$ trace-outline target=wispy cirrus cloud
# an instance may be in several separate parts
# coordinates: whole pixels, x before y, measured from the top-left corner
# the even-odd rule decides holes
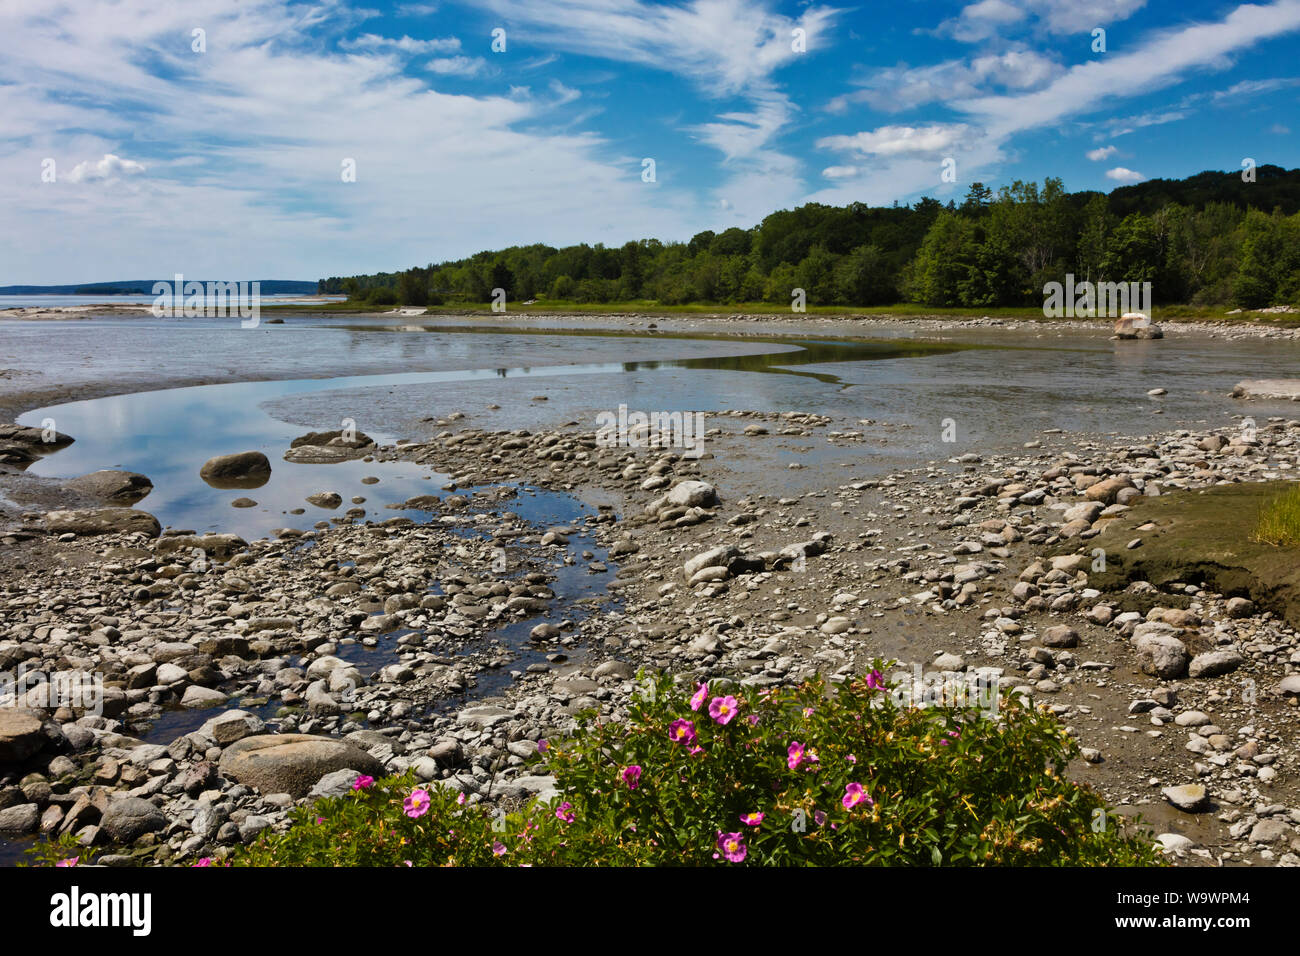
[[[828,30],[842,11],[826,6],[807,6],[797,18],[778,13],[759,0],[689,0],[685,3],[653,3],[642,0],[484,0],[484,6],[527,32],[531,40],[567,52],[653,67],[680,75],[717,94],[734,94],[767,84],[775,71],[805,55],[794,50],[793,31],[802,29],[808,52],[815,52],[826,42]]]
[[[436,74],[466,77],[472,77],[480,74],[489,69],[487,61],[481,57],[455,56],[456,57],[436,58],[426,63],[426,69]]]
[[[1267,79],[1242,81],[1234,84],[1227,88],[1213,93],[1212,100],[1217,104],[1222,104],[1226,102],[1237,102],[1243,99],[1261,94],[1271,93],[1300,86],[1300,77],[1277,77]]]
[[[686,125],[684,130],[721,153],[728,179],[713,191],[715,206],[738,220],[758,218],[777,204],[798,199],[803,189],[798,160],[776,145],[799,110],[778,83],[777,72],[808,57],[824,55],[833,39],[831,28],[844,11],[828,6],[806,6],[797,17],[777,12],[764,0],[688,0],[682,3],[652,3],[641,0],[486,0],[486,6],[534,40],[563,52],[650,67],[684,78],[708,97],[738,96],[750,102],[750,109],[725,111],[709,122]]]
[[[1018,95],[992,95],[966,99],[953,103],[955,109],[985,124],[997,136],[1051,124],[1069,116],[1085,114],[1113,105],[1139,93],[1148,93],[1174,83],[1192,71],[1221,68],[1229,59],[1261,41],[1300,29],[1300,0],[1278,0],[1270,5],[1240,5],[1219,21],[1193,24],[1160,32],[1128,53],[1114,53],[1072,67],[1040,90]]]
[[[182,9],[144,0],[120,0],[110,9],[58,3],[36,10],[0,6],[0,34],[7,37],[0,69],[0,206],[30,228],[0,235],[0,262],[16,281],[87,281],[142,274],[264,275],[268,261],[286,278],[393,268],[525,240],[620,242],[639,234],[689,235],[697,216],[690,195],[653,195],[639,180],[639,168],[612,161],[609,144],[596,133],[553,131],[545,121],[562,96],[539,98],[445,92],[436,73],[411,75],[386,43],[334,53],[322,39],[365,20],[340,0],[323,0],[309,7],[282,0],[194,0]],[[41,162],[46,156],[82,169],[53,183],[41,183]],[[201,210],[203,229],[177,229],[176,210]],[[188,39],[196,22],[207,30],[207,53],[192,53]],[[110,182],[116,178],[132,188],[85,190],[75,182]],[[90,263],[97,274],[65,279],[69,263]],[[355,161],[356,182],[342,181],[343,161]]]
[[[870,196],[906,193],[934,186],[940,170],[934,160],[947,147],[960,166],[971,174],[1005,158],[1007,149],[1022,136],[1110,109],[1134,96],[1172,86],[1199,72],[1224,69],[1233,59],[1261,42],[1300,30],[1300,0],[1277,0],[1268,4],[1242,4],[1215,21],[1192,23],[1156,31],[1134,43],[1126,53],[1115,52],[1065,68],[1038,88],[1022,92],[987,93],[944,101],[960,120],[918,127],[882,126],[856,134],[820,138],[816,145],[827,150],[852,151],[877,160],[859,175],[813,194],[816,201],[838,202]],[[1062,5],[987,0],[962,11],[967,20],[1020,24],[1032,14],[1048,29],[1063,29],[1072,21]],[[1106,135],[1119,135],[1140,127],[1142,117],[1131,117],[1127,124],[1110,123]],[[1146,125],[1182,118],[1180,109],[1147,116]],[[1142,4],[1121,4],[1109,8],[1114,16],[1129,15]],[[1134,171],[1116,167],[1116,176],[1132,175]],[[1080,5],[1092,14],[1106,6]],[[892,154],[898,162],[885,162]]]
[[[85,281],[151,272],[236,275],[279,262],[284,276],[378,270],[522,242],[621,241],[646,235],[683,239],[699,229],[752,224],[774,209],[811,201],[888,203],[925,193],[947,196],[970,182],[1064,174],[1069,186],[1095,185],[1122,160],[1153,176],[1177,175],[1218,164],[1216,131],[1257,138],[1243,154],[1286,163],[1288,114],[1278,106],[1299,82],[1278,39],[1300,30],[1300,1],[1187,0],[1176,9],[1129,0],[986,0],[962,5],[902,4],[869,9],[820,0],[803,7],[771,0],[463,0],[402,4],[389,0],[188,0],[183,6],[136,0],[99,4],[52,0],[43,4],[0,4],[0,207],[32,228],[0,235],[0,264],[23,282],[70,261],[92,262],[101,275],[50,275],[49,280]],[[175,230],[174,209],[204,209],[203,230]],[[1110,53],[1090,55],[1087,34],[1096,25],[1111,30]],[[645,155],[659,158],[659,182],[640,181]],[[44,158],[58,159],[59,183],[39,182]],[[192,53],[189,38],[196,25],[207,30],[207,53]],[[508,30],[509,52],[490,52],[490,30]],[[343,159],[357,162],[357,182],[339,181]],[[1251,122],[1237,122],[1236,107],[1250,99]],[[969,43],[968,55],[955,56],[953,38]],[[1117,36],[1115,26],[1143,9]]]

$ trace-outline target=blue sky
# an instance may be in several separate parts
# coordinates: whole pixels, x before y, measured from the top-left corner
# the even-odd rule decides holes
[[[1190,0],[981,0],[971,3],[908,0],[857,5],[740,0],[488,0],[420,3],[260,0],[76,0],[11,0],[0,8],[0,194],[7,229],[0,236],[0,284],[93,281],[183,274],[203,278],[302,278],[402,268],[518,243],[686,239],[699,230],[753,225],[769,212],[807,202],[905,204],[925,195],[960,198],[973,180],[993,186],[1059,175],[1070,190],[1106,189],[1143,179],[1239,168],[1243,158],[1294,168],[1300,143],[1300,0],[1247,4]],[[645,158],[655,160],[655,182],[641,178]],[[957,182],[943,181],[944,160],[952,160]],[[504,30],[505,50],[491,49],[497,29]],[[341,175],[347,160],[355,161],[355,182]]]

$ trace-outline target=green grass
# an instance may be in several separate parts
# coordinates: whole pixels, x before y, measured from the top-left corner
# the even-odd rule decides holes
[[[1277,547],[1293,547],[1300,546],[1300,484],[1297,484],[1262,507],[1253,537],[1255,541]]]
[[[427,307],[427,314],[543,315],[552,313],[606,315],[632,313],[655,316],[688,315],[792,315],[789,305],[782,303],[697,303],[665,305],[653,300],[600,303],[548,300],[542,300],[527,306],[511,300],[506,313],[492,313],[488,303],[456,302]],[[882,316],[919,319],[934,318],[989,318],[1037,322],[1078,321],[1045,317],[1039,307],[940,308],[908,303],[868,307],[808,305],[807,315],[853,317]],[[1264,314],[1245,312],[1230,315],[1228,306],[1165,305],[1155,309],[1157,322],[1210,321],[1237,324],[1263,324],[1280,327],[1300,327],[1300,314]],[[263,312],[369,314],[390,312],[401,307],[348,301],[308,305],[298,304],[264,305]],[[1113,319],[1099,318],[1091,321],[1108,325]]]

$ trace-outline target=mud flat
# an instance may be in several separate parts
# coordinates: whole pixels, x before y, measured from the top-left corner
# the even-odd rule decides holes
[[[11,855],[37,832],[63,833],[101,848],[110,864],[176,862],[225,852],[284,822],[295,802],[349,785],[348,770],[407,771],[478,801],[516,801],[551,786],[528,765],[540,738],[563,734],[581,709],[624,717],[640,669],[755,687],[861,672],[876,656],[898,660],[899,680],[996,677],[1001,693],[1026,694],[1058,716],[1085,749],[1072,774],[1151,826],[1174,861],[1191,865],[1300,864],[1300,770],[1293,744],[1300,727],[1300,638],[1284,604],[1209,572],[1209,550],[1175,566],[1177,541],[1241,540],[1254,520],[1248,501],[1296,478],[1300,421],[1227,400],[1230,379],[1214,389],[1222,425],[1183,426],[1112,435],[1043,427],[1032,439],[976,452],[936,443],[933,457],[872,461],[865,452],[907,428],[858,414],[854,404],[713,408],[703,455],[645,441],[610,445],[556,400],[558,377],[543,389],[526,379],[509,428],[495,425],[489,399],[461,386],[429,416],[394,407],[357,465],[379,478],[365,492],[313,482],[281,531],[247,538],[177,524],[160,535],[83,519],[71,525],[40,508],[17,514],[0,540],[0,671],[99,674],[100,712],[28,687],[0,728],[0,825]],[[328,436],[339,412],[368,401],[364,391],[277,408],[277,415]],[[845,392],[824,364],[817,377],[769,376],[761,385]],[[396,468],[428,471],[427,497],[388,488]],[[244,772],[249,750],[272,754],[284,771],[273,778]],[[267,450],[274,476],[297,466],[285,459],[298,428]],[[160,486],[129,510],[180,506]],[[984,354],[955,352],[904,361],[968,363]],[[1234,407],[1256,413],[1251,429],[1231,419]],[[1287,567],[1263,553],[1245,568]],[[1168,543],[1169,560],[1137,565]],[[687,368],[680,375],[748,374]]]

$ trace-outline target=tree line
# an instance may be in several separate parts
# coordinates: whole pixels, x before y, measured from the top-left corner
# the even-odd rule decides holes
[[[545,300],[582,303],[651,302],[661,304],[790,303],[794,289],[803,289],[809,304],[869,307],[897,303],[942,307],[1041,306],[1044,285],[1072,273],[1079,282],[1150,282],[1157,304],[1230,305],[1253,309],[1281,303],[1300,304],[1300,171],[1265,165],[1245,173],[1207,172],[1181,180],[1151,180],[1109,192],[1066,192],[1060,179],[1048,178],[1042,185],[1017,181],[995,192],[982,183],[972,183],[960,204],[926,197],[911,205],[873,208],[859,203],[838,207],[814,203],[770,214],[755,228],[700,232],[685,243],[643,239],[622,245],[518,246],[397,272],[321,279],[317,290],[372,304],[432,305],[489,302],[500,288],[510,302]]]

